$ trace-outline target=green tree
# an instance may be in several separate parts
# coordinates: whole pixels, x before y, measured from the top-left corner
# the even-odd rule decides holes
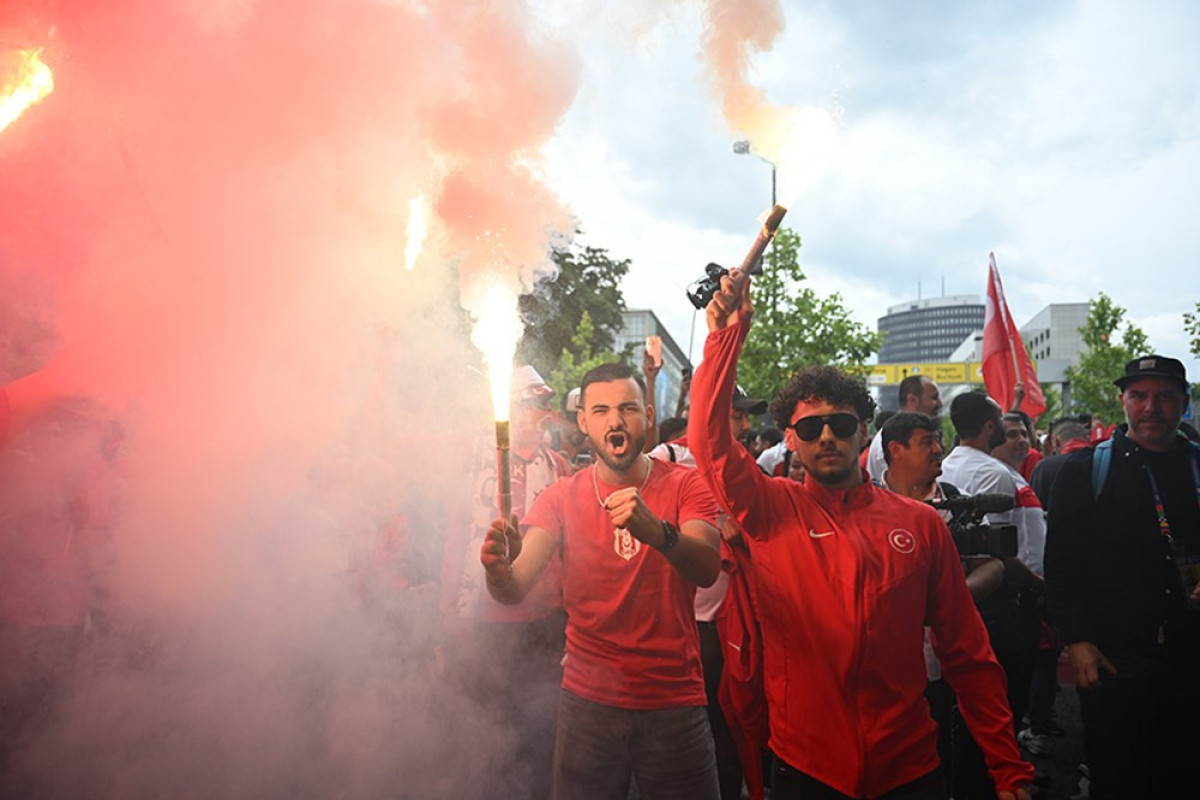
[[[1089,412],[1099,416],[1106,424],[1121,421],[1124,416],[1112,381],[1123,374],[1125,364],[1130,360],[1150,350],[1146,335],[1141,329],[1131,323],[1125,322],[1118,344],[1117,334],[1125,318],[1126,310],[1118,306],[1104,293],[1100,293],[1090,304],[1089,316],[1079,331],[1086,349],[1077,366],[1067,367],[1066,376],[1069,382],[1074,410]]]
[[[530,293],[522,296],[519,305],[526,331],[518,347],[518,362],[532,364],[541,374],[546,375],[561,367],[563,354],[571,353],[576,363],[588,360],[591,354],[612,350],[615,335],[621,328],[625,303],[619,287],[630,266],[629,260],[614,260],[604,248],[572,246],[554,250],[553,257],[558,272],[539,282]],[[582,342],[578,335],[585,313],[589,316],[590,339]]]
[[[1195,357],[1200,358],[1200,302],[1196,302],[1195,308],[1195,312],[1184,312],[1183,316],[1184,320],[1184,328],[1189,337],[1189,349],[1191,354]]]
[[[611,351],[611,349],[595,350],[596,334],[589,311],[584,310],[570,341],[570,346],[562,349],[557,366],[546,372],[548,384],[561,396],[571,389],[579,386],[583,376],[592,369],[602,364],[624,359]]]
[[[773,250],[765,260],[763,274],[755,278],[752,290],[755,307],[754,323],[740,358],[738,368],[739,382],[751,397],[773,397],[797,369],[808,365],[831,364],[857,369],[878,349],[881,337],[866,326],[853,320],[838,293],[823,298],[804,284],[806,277],[799,263],[800,235],[789,229],[781,229],[774,238]]]
[[[1195,357],[1200,359],[1200,302],[1196,302],[1195,312],[1183,312],[1184,328],[1189,337],[1189,351]],[[1200,402],[1200,383],[1193,377],[1192,390],[1192,396],[1193,408]]]

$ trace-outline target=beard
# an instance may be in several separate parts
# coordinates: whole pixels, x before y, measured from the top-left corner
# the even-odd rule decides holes
[[[593,437],[589,436],[593,451],[614,472],[622,473],[628,470],[636,463],[644,448],[645,442],[645,434],[635,437],[625,430],[607,431],[602,440],[596,441]]]
[[[848,456],[844,459],[830,460],[821,458],[822,453],[818,453],[812,460],[812,463],[805,463],[801,460],[807,476],[821,484],[832,485],[839,485],[849,480],[860,468],[857,458],[853,458]]]
[[[991,437],[988,443],[988,451],[993,450],[1006,442],[1007,438],[1007,434],[1002,424],[998,429],[994,429]]]

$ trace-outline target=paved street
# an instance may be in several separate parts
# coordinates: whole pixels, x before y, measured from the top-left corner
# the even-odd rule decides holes
[[[1082,727],[1079,712],[1077,689],[1073,680],[1064,681],[1070,674],[1069,669],[1064,670],[1060,662],[1059,676],[1060,680],[1059,690],[1055,703],[1056,719],[1066,732],[1063,738],[1050,737],[1050,752],[1044,756],[1033,756],[1022,748],[1022,754],[1037,768],[1042,791],[1036,797],[1042,800],[1067,800],[1078,795],[1080,787],[1078,766],[1083,760]]]

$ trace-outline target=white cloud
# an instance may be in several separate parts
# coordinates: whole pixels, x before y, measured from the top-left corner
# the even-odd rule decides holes
[[[751,75],[775,101],[835,107],[841,116],[838,150],[825,172],[786,219],[805,239],[800,258],[816,289],[840,291],[861,321],[872,326],[887,307],[925,293],[984,293],[987,253],[995,250],[1016,319],[1026,320],[1050,302],[1084,302],[1103,290],[1142,321],[1159,349],[1184,355],[1180,316],[1200,295],[1192,254],[1200,250],[1200,231],[1194,223],[1200,174],[1200,54],[1190,41],[1200,21],[1200,8],[1181,1],[1132,7],[1114,3],[930,4],[787,2],[788,27],[772,51],[754,60]],[[755,217],[767,203],[770,175],[766,164],[731,153],[731,140],[702,76],[698,9],[679,2],[664,16],[625,16],[621,25],[603,30],[594,4],[574,4],[585,65],[584,86],[552,149],[556,185],[576,210],[590,241],[634,262],[625,289],[632,305],[649,305],[686,341],[691,310],[680,291],[708,261],[738,262],[755,233]]]

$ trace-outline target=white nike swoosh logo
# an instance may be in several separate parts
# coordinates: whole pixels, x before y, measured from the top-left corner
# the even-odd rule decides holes
[[[819,533],[810,528],[809,533],[810,537],[815,539],[817,538],[821,538],[834,535],[834,531],[830,531]]]

